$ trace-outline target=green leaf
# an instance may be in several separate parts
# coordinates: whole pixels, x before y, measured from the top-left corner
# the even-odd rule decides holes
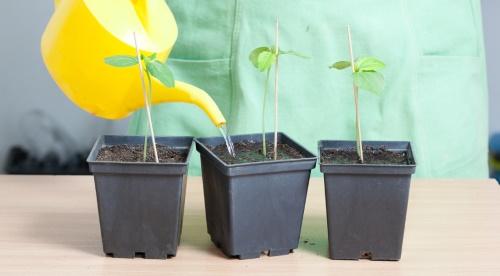
[[[363,58],[359,58],[356,62],[356,72],[375,72],[385,67],[385,64],[381,61],[376,58],[372,57],[361,57]]]
[[[283,51],[281,50],[279,51],[281,55],[291,55],[302,58],[307,59],[311,58],[310,57],[299,52],[291,50],[289,51]]]
[[[357,72],[353,73],[354,84],[360,88],[364,90],[378,94],[384,89],[385,82],[382,74],[378,72]]]
[[[252,64],[253,64],[258,70],[259,66],[258,58],[261,53],[265,51],[269,51],[272,50],[268,47],[259,47],[255,49],[250,53],[250,54],[249,58]]]
[[[117,56],[106,57],[104,60],[105,63],[111,66],[118,67],[128,67],[133,66],[138,64],[137,58],[133,56],[123,55],[115,55]]]
[[[334,69],[341,70],[351,67],[351,62],[347,61],[338,61],[329,67],[330,69]]]
[[[153,53],[153,54],[149,56],[149,59],[152,61],[156,60],[157,56],[157,53]]]
[[[258,60],[257,62],[258,66],[256,67],[262,72],[263,72],[271,68],[272,66],[276,61],[276,54],[270,51],[262,51],[259,55],[257,59]]]
[[[146,63],[146,68],[151,75],[155,78],[159,80],[161,83],[167,87],[174,87],[175,83],[172,71],[171,71],[166,63],[163,63],[157,60],[154,61]]]

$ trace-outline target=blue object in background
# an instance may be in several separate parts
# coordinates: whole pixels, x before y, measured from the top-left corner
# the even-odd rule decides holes
[[[500,133],[497,133],[490,137],[490,159],[491,177],[495,178],[500,184]]]

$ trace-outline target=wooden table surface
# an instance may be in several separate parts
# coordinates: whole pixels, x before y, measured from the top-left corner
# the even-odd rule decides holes
[[[103,256],[93,180],[86,176],[0,176],[0,275],[240,275],[481,275],[500,275],[500,186],[492,180],[474,181],[451,181],[417,180],[412,183],[402,260],[398,262],[352,261],[333,261],[327,258],[327,235],[323,179],[319,177],[311,180],[299,249],[287,256],[270,257],[262,256],[258,259],[247,260],[227,259],[210,241],[206,229],[201,178],[189,177],[182,238],[177,257],[165,260],[119,259]]]

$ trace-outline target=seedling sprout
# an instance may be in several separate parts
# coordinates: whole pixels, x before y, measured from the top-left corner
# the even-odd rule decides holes
[[[355,111],[356,139],[356,148],[359,159],[361,163],[364,163],[362,139],[361,127],[359,109],[359,89],[365,90],[373,93],[379,95],[384,88],[385,83],[384,76],[378,71],[385,67],[384,63],[378,59],[373,57],[363,57],[355,59],[353,50],[352,37],[350,25],[347,26],[347,27],[350,56],[350,61],[339,61],[330,66],[330,69],[342,70],[350,67],[352,71],[353,81],[353,88]]]
[[[254,67],[261,72],[266,72],[266,79],[264,85],[264,92],[262,106],[262,120],[261,124],[262,130],[262,154],[267,158],[266,139],[265,135],[266,131],[265,124],[265,120],[266,102],[269,89],[270,73],[274,64],[274,144],[274,150],[273,157],[275,161],[277,158],[278,133],[279,123],[278,119],[279,81],[279,59],[281,55],[292,55],[303,58],[307,58],[307,57],[295,51],[284,51],[280,49],[280,40],[279,33],[280,31],[279,18],[276,19],[275,36],[275,46],[261,46],[251,51],[249,58]]]
[[[136,54],[135,56],[127,55],[117,55],[105,58],[104,62],[110,66],[122,68],[138,65],[144,99],[147,116],[147,123],[152,140],[155,162],[159,164],[158,154],[156,144],[154,129],[152,121],[151,109],[152,89],[152,77],[154,77],[167,87],[174,87],[175,83],[173,74],[166,63],[161,62],[157,58],[156,52],[149,56],[145,56],[140,53],[140,50],[135,32],[133,34],[135,46]],[[146,162],[147,156],[148,133],[145,136],[143,161]],[[146,83],[146,77],[147,79],[147,86]]]

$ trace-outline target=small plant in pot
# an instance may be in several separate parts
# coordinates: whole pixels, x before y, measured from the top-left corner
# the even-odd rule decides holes
[[[320,169],[324,174],[328,226],[329,248],[329,254],[331,259],[353,259],[368,258],[374,260],[399,260],[401,256],[402,245],[411,177],[415,170],[416,165],[413,156],[410,142],[362,141],[361,126],[359,114],[359,97],[358,93],[360,89],[378,94],[384,89],[384,76],[378,71],[385,66],[383,62],[373,57],[354,58],[350,26],[348,32],[350,55],[350,61],[338,61],[329,68],[340,69],[352,69],[355,112],[356,141],[319,141]]]
[[[138,256],[155,259],[165,259],[176,255],[181,233],[188,163],[193,137],[155,137],[151,116],[152,82],[154,78],[167,87],[174,87],[173,75],[166,64],[158,60],[155,53],[146,57],[140,53],[136,37],[134,32],[136,55],[120,55],[108,57],[103,61],[108,65],[120,68],[136,66],[139,70],[147,116],[147,124],[151,136],[101,136],[95,144],[88,159],[90,170],[94,174],[103,246],[104,251],[108,256],[131,258]]]
[[[315,167],[318,158],[283,133],[278,132],[277,112],[279,59],[282,55],[291,54],[301,56],[295,52],[279,50],[279,24],[277,19],[276,30],[276,44],[272,46],[258,47],[250,53],[250,61],[258,70],[267,74],[262,111],[262,134],[238,135],[224,141],[222,137],[199,138],[195,139],[197,149],[200,153],[201,159],[207,225],[208,231],[214,244],[221,249],[226,256],[242,259],[257,258],[264,252],[271,256],[284,255],[288,254],[298,247],[306,197],[311,170]],[[275,133],[266,133],[264,123],[266,99],[270,73],[273,66],[275,74],[274,90],[275,94]]]
[[[202,109],[216,127],[221,128],[227,123],[222,113],[208,93],[197,87],[181,81],[175,81],[167,65],[162,61],[167,60],[178,36],[178,30],[174,16],[165,1],[153,0],[122,1],[94,1],[88,5],[80,1],[55,1],[56,9],[41,38],[41,53],[48,72],[64,94],[79,108],[97,117],[110,120],[123,119],[142,108],[146,109],[147,137],[131,136],[104,136],[99,138],[88,158],[89,166],[94,175],[104,252],[117,257],[133,257],[137,254],[146,258],[165,258],[175,255],[180,238],[186,182],[187,163],[192,145],[192,137],[155,137],[150,109],[153,104],[179,102],[193,104]]]

